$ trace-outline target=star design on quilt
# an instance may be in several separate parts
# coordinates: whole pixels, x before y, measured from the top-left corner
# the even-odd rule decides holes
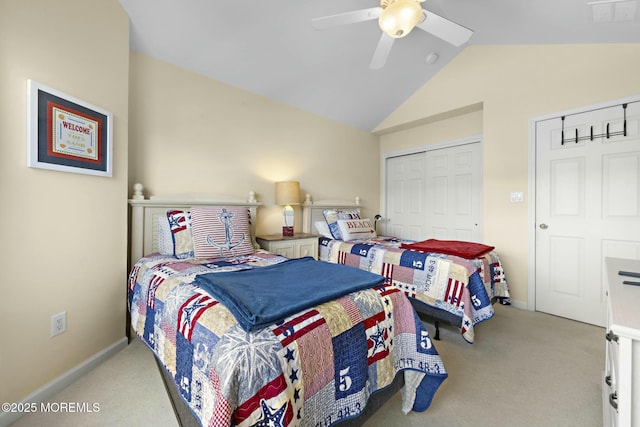
[[[297,381],[298,379],[298,370],[294,369],[293,369],[289,377],[289,379],[293,382]]]
[[[375,354],[379,348],[383,348],[382,349],[386,348],[385,341],[385,330],[380,328],[380,327],[379,323],[376,323],[376,325],[377,331],[370,336],[372,337],[370,337],[374,344],[372,351],[372,354]]]
[[[300,398],[300,389],[296,388],[294,390],[294,401],[296,401],[297,402]]]
[[[278,327],[282,329],[282,335],[285,337],[289,337],[293,335],[295,331],[292,325],[291,325],[287,323],[283,323]]]
[[[291,348],[287,348],[287,353],[286,351],[285,358],[286,358],[288,362],[292,362],[294,359],[294,350]]]
[[[185,314],[183,321],[186,325],[191,323],[191,318],[192,314],[200,308],[201,308],[207,305],[206,304],[198,303],[197,302],[189,306],[183,308],[183,310]]]
[[[181,227],[181,226],[179,222],[180,218],[175,216],[169,216],[168,219],[169,225],[172,230],[175,228]]]
[[[282,407],[278,408],[272,408],[267,405],[264,399],[261,399],[261,405],[263,418],[256,423],[254,427],[269,427],[284,426],[284,420],[283,420],[287,404],[286,402]]]

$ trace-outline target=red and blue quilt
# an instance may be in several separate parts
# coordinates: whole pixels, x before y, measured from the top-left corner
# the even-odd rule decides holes
[[[423,411],[428,408],[437,389],[447,376],[446,369],[429,336],[406,296],[394,285],[384,284],[346,294],[336,299],[304,309],[261,329],[246,331],[225,305],[197,286],[195,278],[206,273],[257,269],[283,262],[286,258],[260,251],[243,257],[219,259],[182,259],[154,254],[143,258],[135,264],[129,276],[128,296],[132,328],[151,349],[173,379],[180,394],[203,426],[329,426],[360,414],[370,395],[390,385],[396,375],[405,373],[406,389],[403,395],[403,411]],[[310,283],[298,283],[299,292],[303,294]]]
[[[385,278],[385,283],[394,285],[403,291],[407,296],[447,314],[446,318],[453,317],[458,319],[462,337],[471,344],[475,337],[474,326],[494,316],[492,298],[508,300],[509,294],[507,283],[502,265],[496,252],[492,250],[476,258],[468,259],[448,254],[432,252],[422,252],[401,248],[402,244],[416,242],[381,236],[376,238],[356,241],[343,241],[320,237],[319,260],[347,265],[381,275]]]

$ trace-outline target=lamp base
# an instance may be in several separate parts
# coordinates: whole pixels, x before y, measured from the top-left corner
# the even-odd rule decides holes
[[[294,227],[292,226],[283,226],[282,228],[282,232],[283,236],[287,237],[291,237],[294,236]]]

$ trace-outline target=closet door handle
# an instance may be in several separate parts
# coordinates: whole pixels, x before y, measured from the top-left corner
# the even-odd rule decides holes
[[[612,407],[617,410],[618,409],[617,398],[617,394],[616,392],[609,394],[609,402]]]

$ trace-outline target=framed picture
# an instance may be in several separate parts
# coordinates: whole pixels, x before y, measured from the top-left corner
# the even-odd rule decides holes
[[[27,135],[27,166],[32,167],[110,177],[112,176],[112,114],[97,107],[45,86],[29,79],[27,85],[27,120],[28,124]]]

